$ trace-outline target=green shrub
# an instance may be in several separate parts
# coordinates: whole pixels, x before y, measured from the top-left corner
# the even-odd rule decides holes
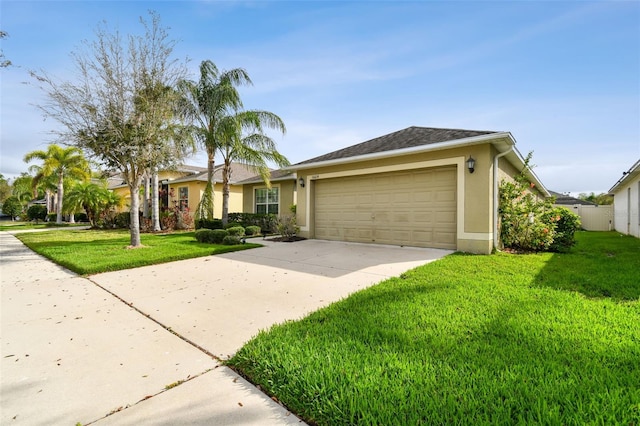
[[[221,244],[223,242],[224,238],[228,236],[229,235],[227,231],[228,230],[220,229],[214,229],[216,230],[211,230],[212,242],[213,243],[217,244]]]
[[[244,213],[229,213],[229,221],[239,223],[246,228],[249,226],[259,226],[262,234],[274,233],[277,225],[277,216],[273,214]]]
[[[299,231],[299,228],[296,223],[296,216],[292,214],[284,214],[278,219],[277,228],[278,233],[286,240],[294,238]]]
[[[116,213],[114,220],[114,227],[117,228],[126,229],[130,227],[130,214],[131,213],[127,212]]]
[[[216,243],[216,238],[214,230],[203,228],[204,229],[200,229],[195,232],[195,238],[198,242],[205,243]]]
[[[195,224],[196,229],[206,228],[207,229],[224,229],[223,224],[221,219],[199,219]]]
[[[222,242],[225,245],[237,245],[241,243],[240,237],[233,235],[229,235],[225,236]]]
[[[35,204],[30,206],[27,210],[27,217],[31,220],[40,221],[44,221],[47,217],[47,206]],[[55,222],[55,217],[54,220]]]
[[[7,215],[11,216],[12,220],[23,212],[23,207],[18,198],[14,196],[10,196],[3,202],[2,207],[2,212]]]
[[[245,235],[245,228],[241,226],[233,226],[235,227],[230,227],[226,229],[226,230],[230,236],[236,236],[241,237]]]
[[[500,238],[504,247],[524,251],[547,251],[552,245],[555,233],[556,223],[550,220],[550,213],[553,209],[551,199],[540,200],[533,192],[534,184],[530,182],[524,172],[528,167],[531,157],[530,153],[525,161],[523,171],[514,178],[514,182],[502,181],[499,188]]]
[[[238,227],[244,227],[242,223],[233,221],[229,221],[224,227],[224,229],[226,229]]]
[[[558,252],[564,252],[569,251],[572,246],[575,245],[575,232],[581,229],[581,224],[580,217],[566,208],[558,207],[551,210],[549,220],[555,222],[556,226],[553,242],[549,248],[549,251]]]
[[[88,217],[86,213],[77,213],[75,214],[74,215],[74,220],[77,222],[89,222]]]
[[[47,220],[50,222],[56,222],[57,218],[57,214],[55,213],[49,213],[47,216]]]
[[[245,227],[245,235],[250,236],[252,236],[260,234],[261,230],[259,226],[252,225]]]

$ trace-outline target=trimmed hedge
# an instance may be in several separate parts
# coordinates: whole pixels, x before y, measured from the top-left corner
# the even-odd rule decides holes
[[[195,239],[199,242],[204,243],[217,244],[221,244],[226,236],[228,236],[228,231],[221,229],[212,229],[205,228],[195,231]]]
[[[228,220],[232,222],[240,223],[243,227],[254,226],[259,226],[262,234],[267,234],[275,232],[277,221],[277,216],[273,214],[242,213],[229,213]]]
[[[255,226],[251,225],[252,226],[247,226],[245,229],[245,235],[250,236],[260,235],[261,230],[259,226]]]
[[[240,237],[232,235],[229,235],[225,236],[222,242],[225,245],[237,245],[241,243]]]
[[[223,229],[223,224],[221,219],[214,219],[210,220],[206,219],[199,219],[199,220],[195,222],[195,228],[198,229],[203,229],[201,228],[210,229]]]
[[[230,236],[236,236],[241,237],[245,235],[245,228],[241,226],[233,226],[235,227],[230,227],[226,229],[226,230]]]

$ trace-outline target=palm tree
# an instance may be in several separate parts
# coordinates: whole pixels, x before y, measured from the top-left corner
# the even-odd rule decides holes
[[[237,87],[241,85],[252,85],[250,78],[244,69],[238,68],[221,72],[211,60],[205,60],[200,65],[200,77],[197,82],[186,80],[181,81],[178,86],[178,90],[182,93],[182,112],[185,118],[192,123],[190,129],[194,137],[204,148],[207,154],[207,165],[208,171],[206,187],[196,213],[196,218],[213,219],[213,195],[214,187],[213,178],[215,163],[215,155],[222,143],[221,138],[224,133],[220,128],[221,121],[226,117],[233,115],[243,107]]]
[[[29,167],[29,172],[33,177],[31,181],[31,187],[33,194],[33,199],[39,199],[44,197],[46,202],[47,214],[55,210],[55,203],[54,196],[57,192],[57,186],[58,184],[56,175],[44,175],[42,166],[37,165],[33,165]],[[65,179],[65,183],[68,188],[69,179]]]
[[[24,158],[24,162],[29,162],[34,159],[38,159],[42,160],[41,176],[45,178],[49,176],[55,176],[57,179],[57,214],[56,223],[62,223],[62,212],[64,192],[64,181],[65,177],[81,180],[85,180],[90,177],[90,173],[88,163],[84,157],[81,150],[75,147],[71,147],[63,148],[55,144],[51,144],[46,151],[38,150],[27,153]]]
[[[286,130],[284,123],[276,114],[266,111],[252,110],[239,112],[234,115],[224,117],[220,123],[221,136],[218,150],[224,162],[222,173],[223,177],[223,190],[222,223],[226,224],[228,219],[229,184],[231,175],[231,164],[235,162],[243,164],[254,169],[268,186],[270,186],[270,174],[269,163],[274,163],[280,167],[289,165],[288,160],[277,151],[275,141],[264,133],[265,128],[275,129],[285,134]]]
[[[87,214],[87,217],[92,227],[97,227],[97,221],[103,213],[111,208],[121,204],[121,198],[116,194],[109,190],[105,187],[92,182],[79,182],[70,189],[65,199],[65,210],[73,212],[79,208],[83,208]]]
[[[18,198],[21,204],[25,205],[34,199],[38,198],[43,195],[39,191],[40,188],[38,188],[34,191],[33,178],[34,177],[25,172],[22,172],[20,176],[15,179],[12,184],[12,195]]]

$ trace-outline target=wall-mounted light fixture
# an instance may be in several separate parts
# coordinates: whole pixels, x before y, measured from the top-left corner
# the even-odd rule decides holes
[[[474,158],[470,156],[468,160],[466,161],[467,167],[470,173],[473,173],[475,169],[475,159],[472,159]]]
[[[305,186],[305,181],[303,177],[300,177],[298,180],[299,186],[302,188],[306,187]]]

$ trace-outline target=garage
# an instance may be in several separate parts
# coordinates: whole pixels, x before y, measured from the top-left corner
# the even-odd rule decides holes
[[[456,178],[457,170],[455,166],[401,171],[315,180],[314,185],[315,238],[330,240],[451,249],[457,249],[456,220]]]

